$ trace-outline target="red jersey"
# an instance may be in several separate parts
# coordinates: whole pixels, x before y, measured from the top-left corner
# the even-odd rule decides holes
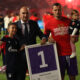
[[[52,18],[54,17],[51,15],[46,15],[48,14],[44,15],[43,16],[43,21],[45,26],[47,22]]]
[[[17,18],[18,17],[14,17],[12,21],[12,22],[16,22]]]
[[[5,47],[6,43],[2,43],[2,45],[0,45],[1,51],[2,49],[5,56]],[[1,52],[0,51],[0,53],[1,53]]]
[[[40,19],[38,17],[32,16],[29,18],[34,21],[38,21]]]
[[[6,50],[6,43],[4,41],[0,47],[2,51],[3,49],[4,56],[6,52],[5,48]],[[8,38],[8,35],[3,36],[6,38]],[[2,41],[2,40],[1,39],[1,41]]]
[[[70,21],[68,18],[63,17],[59,20],[57,20],[54,18],[50,19],[45,26],[45,28],[44,32],[47,36],[49,33],[50,32],[51,32],[53,39],[56,41],[58,53],[60,57],[61,56],[71,55],[72,52],[70,42],[70,36],[68,32]]]

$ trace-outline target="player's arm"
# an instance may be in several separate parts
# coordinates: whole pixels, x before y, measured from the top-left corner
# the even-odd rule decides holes
[[[76,28],[75,27],[71,35],[72,36],[73,36],[77,33],[78,29]]]
[[[48,40],[49,33],[45,27],[44,28],[44,36],[46,37],[42,37],[41,44],[41,45],[45,44]]]
[[[79,29],[75,28],[74,29],[71,35],[71,40],[73,43],[77,42],[76,39],[77,41],[76,37],[77,38],[76,34],[78,30]]]
[[[51,32],[48,38],[48,42],[53,43],[57,42],[53,39]]]
[[[47,37],[48,42],[53,43],[55,42],[50,31],[48,27],[50,26],[47,24],[46,24],[44,29],[44,33]]]

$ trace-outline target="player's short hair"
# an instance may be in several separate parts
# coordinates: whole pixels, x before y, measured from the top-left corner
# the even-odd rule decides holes
[[[80,14],[79,13],[78,11],[74,9],[73,11],[72,9],[71,15],[74,15],[76,13]]]
[[[8,29],[11,25],[13,25],[17,26],[16,23],[12,22],[11,21],[8,25]]]
[[[56,6],[60,6],[61,8],[61,4],[59,3],[55,3],[51,6],[53,7]]]

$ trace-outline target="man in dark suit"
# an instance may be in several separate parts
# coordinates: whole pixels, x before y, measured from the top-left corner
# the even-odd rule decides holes
[[[25,48],[25,45],[29,45],[36,44],[36,37],[39,36],[41,40],[42,45],[43,44],[46,42],[46,39],[38,26],[39,25],[35,22],[31,20],[29,20],[29,11],[27,7],[22,7],[20,10],[20,20],[16,23],[17,25],[17,32],[16,36],[19,41],[20,45],[20,46],[24,46]],[[20,67],[18,67],[22,70],[19,72],[21,76],[20,75],[20,80],[25,80],[25,76],[27,67],[26,57],[25,54],[25,50],[22,50],[21,53],[21,58],[19,62],[21,63]]]

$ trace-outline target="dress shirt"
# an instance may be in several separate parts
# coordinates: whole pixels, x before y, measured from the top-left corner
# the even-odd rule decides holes
[[[24,23],[21,19],[22,28],[22,32],[24,35],[25,31],[25,21]],[[26,24],[28,32],[29,34],[30,30],[30,27],[28,22],[27,20]]]

